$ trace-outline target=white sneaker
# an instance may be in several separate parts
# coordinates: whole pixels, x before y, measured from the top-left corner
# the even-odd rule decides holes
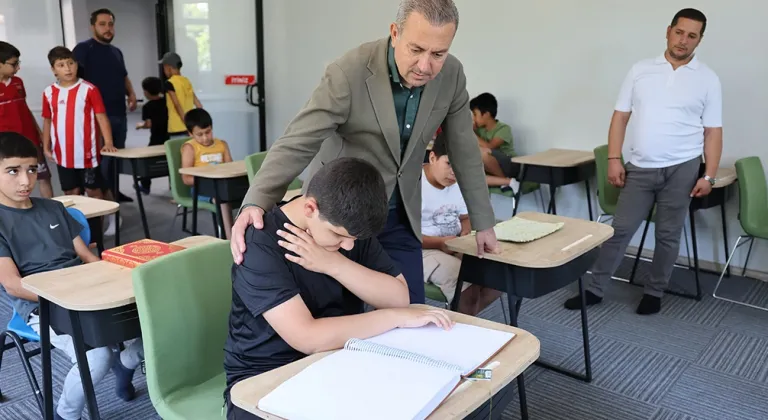
[[[519,190],[520,186],[520,182],[513,178],[510,181],[509,185],[512,189],[515,195]]]
[[[117,226],[117,225],[121,226],[122,224],[122,217],[120,217],[116,225],[115,220],[115,215],[113,214],[108,216],[107,217],[107,227],[105,231],[104,232],[104,236],[114,236],[116,232]]]

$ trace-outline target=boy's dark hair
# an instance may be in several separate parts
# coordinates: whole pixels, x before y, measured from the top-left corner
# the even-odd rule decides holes
[[[212,119],[209,113],[205,110],[201,108],[194,108],[186,113],[184,116],[184,122],[187,129],[191,134],[194,127],[204,129],[212,126]]]
[[[20,134],[15,132],[0,132],[0,160],[8,158],[38,158],[38,152],[37,148],[31,140]]]
[[[498,104],[496,98],[491,94],[486,92],[479,95],[471,100],[469,106],[472,111],[476,109],[482,114],[488,112],[492,116],[490,117],[495,118],[497,114]]]
[[[680,18],[685,18],[700,22],[702,25],[701,30],[699,35],[703,36],[706,28],[707,20],[705,15],[700,11],[696,9],[690,8],[685,8],[676,13],[670,25],[673,28],[678,22]]]
[[[345,157],[333,160],[324,164],[318,172],[312,177],[307,188],[306,196],[314,198],[317,202],[319,212],[321,217],[333,225],[345,228],[350,235],[359,239],[365,239],[375,236],[384,228],[388,213],[388,198],[386,194],[386,189],[382,176],[374,166],[362,159]]]
[[[51,66],[53,67],[56,61],[59,60],[71,59],[74,60],[74,57],[72,53],[68,48],[61,46],[57,46],[50,50],[48,54],[48,60]]]
[[[110,10],[106,8],[101,8],[92,12],[90,16],[90,24],[93,26],[96,22],[99,15],[103,14],[107,14],[111,16],[113,20],[113,22],[115,21],[115,17],[114,13]]]
[[[433,142],[431,153],[434,153],[436,158],[439,158],[447,154],[447,149],[445,141],[445,130],[440,130],[442,131],[438,134]]]
[[[142,82],[142,88],[148,93],[152,95],[159,95],[162,91],[162,81],[160,78],[151,76],[153,77],[146,77]]]
[[[20,57],[20,51],[14,46],[8,42],[0,41],[0,64],[5,63],[12,58],[16,58]]]

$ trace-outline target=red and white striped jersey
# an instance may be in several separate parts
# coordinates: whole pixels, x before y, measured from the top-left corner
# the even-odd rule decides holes
[[[92,84],[81,79],[73,85],[64,89],[55,83],[44,90],[43,97],[43,118],[51,120],[51,148],[56,164],[66,168],[91,168],[99,166],[100,156],[100,135],[95,114],[106,112],[99,90]]]

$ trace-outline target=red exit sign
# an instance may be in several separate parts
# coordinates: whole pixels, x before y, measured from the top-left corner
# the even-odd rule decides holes
[[[256,80],[256,75],[227,75],[225,79],[225,85],[251,85],[255,84]]]

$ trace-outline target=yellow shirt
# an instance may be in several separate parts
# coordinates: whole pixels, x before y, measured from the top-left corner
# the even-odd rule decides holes
[[[179,75],[173,75],[167,80],[172,86],[176,97],[184,113],[194,108],[194,90],[190,81],[186,77]],[[183,120],[183,115],[179,116],[177,111],[169,95],[166,95],[166,103],[168,110],[168,133],[188,132]]]
[[[227,147],[226,143],[222,140],[214,139],[213,143],[209,146],[205,146],[193,139],[184,143],[191,145],[194,151],[194,160],[193,167],[206,166],[212,164],[216,164],[223,163],[225,154]]]

